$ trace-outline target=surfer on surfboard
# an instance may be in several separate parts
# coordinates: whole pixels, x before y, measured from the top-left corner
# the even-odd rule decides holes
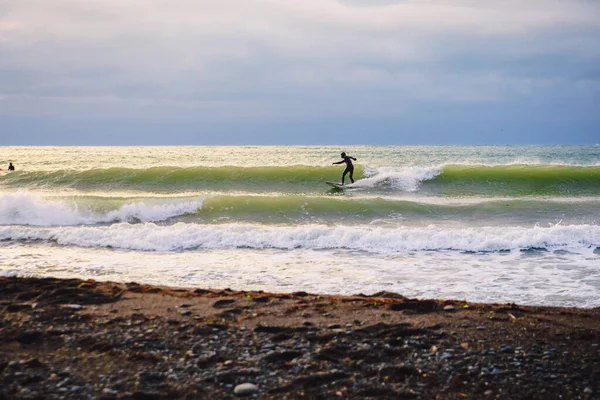
[[[344,182],[346,174],[349,174],[349,177],[352,183],[354,183],[353,174],[354,167],[352,161],[352,160],[356,161],[357,159],[353,157],[347,156],[345,152],[342,152],[341,155],[342,160],[341,161],[332,163],[332,165],[346,163],[346,168],[343,173],[342,176],[342,185],[344,185]]]

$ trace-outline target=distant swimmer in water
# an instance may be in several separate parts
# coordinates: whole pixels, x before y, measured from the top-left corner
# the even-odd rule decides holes
[[[11,161],[9,164],[8,170],[13,171],[16,169],[14,167]]]
[[[342,160],[341,161],[332,163],[333,165],[338,164],[346,163],[346,168],[343,173],[342,176],[342,186],[344,183],[345,177],[349,172],[349,176],[352,183],[354,183],[353,174],[354,167],[352,161],[352,160],[356,161],[357,159],[353,157],[347,156],[345,152],[342,152],[341,155]]]

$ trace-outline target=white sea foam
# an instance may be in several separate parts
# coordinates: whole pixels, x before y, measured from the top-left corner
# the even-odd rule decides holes
[[[405,192],[417,192],[422,182],[433,179],[443,172],[443,167],[381,167],[376,169],[366,169],[366,178],[360,180],[351,185],[352,187],[363,188],[375,187],[384,184],[388,184],[395,188]]]
[[[152,204],[141,202],[132,202],[123,205],[118,209],[102,213],[93,211],[88,207],[83,207],[74,202],[46,199],[37,195],[26,192],[0,194],[0,225],[30,225],[34,226],[73,225],[88,225],[102,223],[139,221],[144,222],[159,222],[177,216],[195,212],[202,207],[203,200],[191,201],[171,201]]]
[[[479,252],[543,248],[551,250],[592,251],[600,245],[600,225],[556,225],[548,227],[507,227],[500,229],[496,227],[446,228],[432,226],[420,228],[416,227],[388,228],[361,226],[352,227],[344,226],[332,227],[321,225],[296,226],[292,227],[238,224],[207,225],[182,223],[166,226],[160,226],[153,223],[137,224],[120,223],[109,226],[55,227],[48,228],[15,226],[0,227],[0,240],[49,240],[65,246],[98,247],[146,251],[176,251],[196,249],[228,249],[241,248],[264,249],[342,249],[371,252],[381,254],[391,254],[409,251],[438,250],[449,250]]]

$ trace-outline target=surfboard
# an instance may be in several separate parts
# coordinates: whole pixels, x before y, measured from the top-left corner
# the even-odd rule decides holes
[[[326,182],[325,183],[335,188],[340,189],[345,189],[346,187],[340,183]]]

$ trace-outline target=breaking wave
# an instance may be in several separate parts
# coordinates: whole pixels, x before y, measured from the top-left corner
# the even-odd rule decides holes
[[[99,211],[94,211],[91,207],[82,205],[74,201],[64,201],[45,199],[39,196],[25,192],[11,193],[0,194],[0,225],[29,225],[42,226],[65,225],[82,225],[119,222],[155,222],[164,221],[176,216],[195,212],[203,206],[202,200],[172,203],[155,203],[133,202],[122,205],[116,209],[103,212]]]
[[[145,251],[170,251],[247,248],[258,249],[342,249],[387,254],[409,251],[424,251],[449,250],[471,252],[489,252],[536,249],[540,250],[586,250],[591,252],[600,245],[600,226],[590,225],[580,225],[541,227],[508,227],[501,229],[494,227],[466,228],[451,229],[433,226],[418,228],[413,227],[383,228],[312,225],[290,227],[240,224],[206,225],[182,223],[166,226],[162,226],[152,223],[136,224],[120,223],[109,226],[79,227],[28,227],[16,226],[0,227],[0,240],[10,240],[14,241],[33,240],[53,241],[64,246],[95,247]]]

